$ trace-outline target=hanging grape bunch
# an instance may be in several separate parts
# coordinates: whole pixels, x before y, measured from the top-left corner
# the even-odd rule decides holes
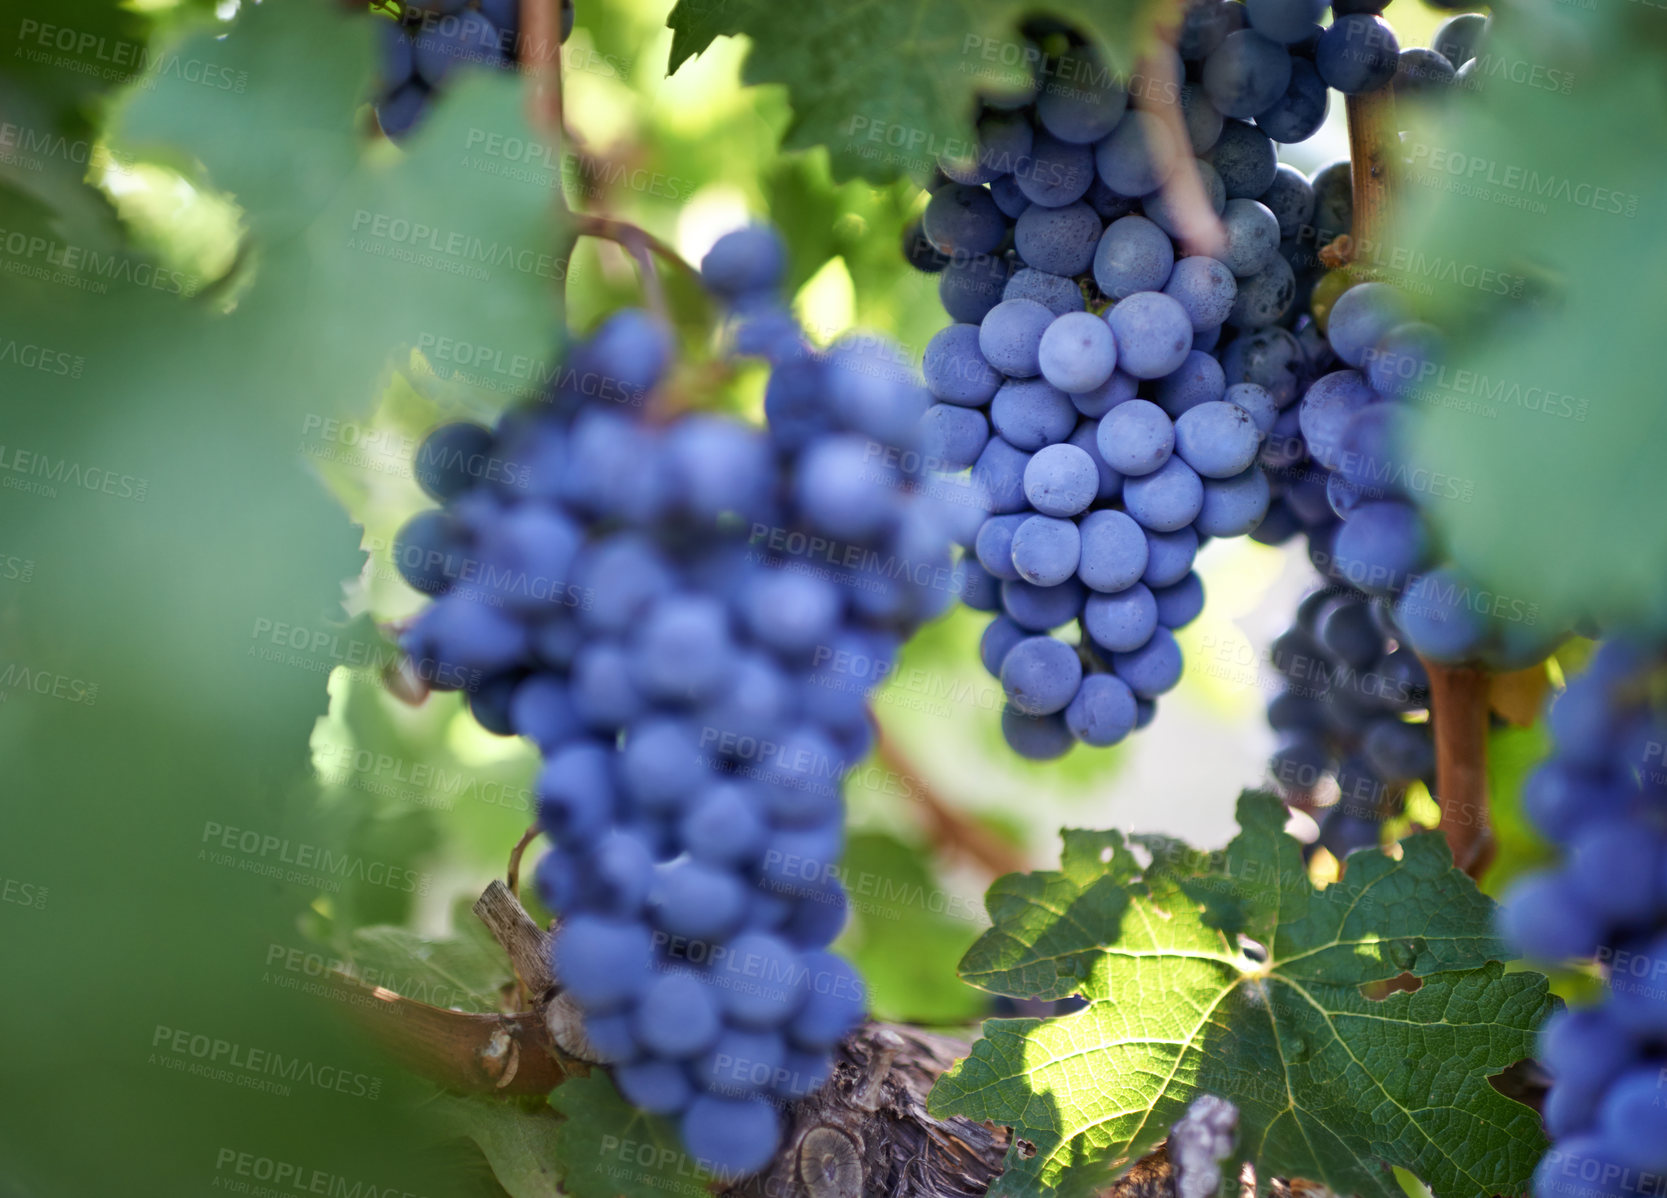
[[[1480,662],[1501,671],[1522,668],[1544,659],[1569,632],[1539,622],[1533,604],[1474,588],[1446,561],[1419,504],[1471,499],[1466,481],[1433,472],[1411,456],[1407,435],[1415,402],[1437,401],[1446,376],[1442,331],[1417,319],[1407,298],[1391,283],[1358,278],[1347,267],[1325,278],[1324,343],[1309,356],[1319,373],[1307,386],[1295,413],[1303,454],[1286,497],[1309,537],[1311,558],[1323,573],[1394,605],[1383,621],[1391,634],[1431,661],[1447,663]]]
[[[751,228],[720,239],[702,266],[707,287],[736,312],[736,342],[772,360],[768,430],[700,412],[659,419],[653,399],[671,364],[672,339],[656,318],[628,310],[577,345],[549,393],[508,413],[493,432],[470,424],[440,427],[418,451],[418,478],[444,508],[415,517],[396,541],[396,560],[408,583],[435,597],[401,642],[427,678],[466,694],[483,727],[532,739],[546,761],[537,783],[541,826],[553,844],[536,871],[541,897],[562,918],[553,945],[554,975],[580,1009],[595,1058],[609,1063],[621,1093],[643,1110],[678,1117],[688,1151],[725,1177],[760,1169],[778,1147],[779,1106],[812,1092],[828,1077],[830,1051],[864,1014],[864,986],[848,964],[824,951],[845,921],[845,895],[834,870],[843,849],[842,778],[872,745],[867,695],[909,633],[954,601],[953,531],[968,540],[982,512],[964,488],[925,488],[913,435],[929,399],[899,367],[896,348],[855,340],[813,353],[775,301],[785,254],[774,232]],[[837,568],[806,545],[840,545]],[[900,559],[922,567],[898,574],[887,567]]]
[[[1418,469],[1404,445],[1408,408],[1441,374],[1442,339],[1437,328],[1415,320],[1410,305],[1393,286],[1342,267],[1321,278],[1313,302],[1316,319],[1300,322],[1295,341],[1301,352],[1301,402],[1285,412],[1264,457],[1280,495],[1257,537],[1271,543],[1304,533],[1311,560],[1329,583],[1299,607],[1297,625],[1274,643],[1273,662],[1288,688],[1270,703],[1268,719],[1281,738],[1269,772],[1287,797],[1307,803],[1321,777],[1334,777],[1341,798],[1322,815],[1321,843],[1337,855],[1379,842],[1382,820],[1399,812],[1403,786],[1417,779],[1434,788],[1433,748],[1428,723],[1402,718],[1427,704],[1428,684],[1418,655],[1448,663],[1479,660],[1509,670],[1543,658],[1563,636],[1527,622],[1491,618],[1486,606],[1495,597],[1475,594],[1453,570],[1444,567],[1419,501],[1457,497],[1462,483]],[[1432,50],[1405,49],[1391,83],[1397,101],[1415,104],[1442,100],[1473,55],[1487,24],[1479,14],[1461,14],[1438,29]],[[1330,168],[1331,179],[1316,178],[1315,243],[1322,248],[1352,228],[1352,197],[1347,170]]]
[[[1353,587],[1332,584],[1308,595],[1298,607],[1296,624],[1273,642],[1272,661],[1284,688],[1269,704],[1268,721],[1281,738],[1269,768],[1275,782],[1288,799],[1310,808],[1321,779],[1331,776],[1339,793],[1320,817],[1319,843],[1340,860],[1355,849],[1380,844],[1383,822],[1402,813],[1407,787],[1414,782],[1434,786],[1435,754],[1428,714],[1429,692],[1424,667],[1409,649],[1397,646],[1384,624],[1385,606]]]
[[[473,67],[514,70],[518,59],[520,0],[404,0],[381,9],[392,14],[393,20],[378,20],[379,68],[374,106],[380,128],[390,139],[399,140],[416,128],[431,101],[457,71]],[[571,34],[575,16],[574,0],[562,0],[561,39],[564,43]]]
[[[945,162],[919,227],[906,235],[905,252],[918,268],[941,273],[940,298],[954,323],[933,338],[924,362],[936,403],[925,420],[929,451],[948,469],[969,468],[990,497],[993,513],[977,537],[968,604],[999,613],[985,634],[980,654],[1009,697],[1003,731],[1021,755],[1054,758],[1077,742],[1109,746],[1152,719],[1155,700],[1179,681],[1183,662],[1173,633],[1199,615],[1204,594],[1192,564],[1204,540],[1255,533],[1274,510],[1264,540],[1278,544],[1308,525],[1285,504],[1286,477],[1305,455],[1293,407],[1314,370],[1306,301],[1322,271],[1317,249],[1349,226],[1348,164],[1334,164],[1310,179],[1278,160],[1276,142],[1302,142],[1323,123],[1331,84],[1351,91],[1387,82],[1399,62],[1393,36],[1376,16],[1343,19],[1321,34],[1322,4],[1252,4],[1207,0],[1189,6],[1175,46],[1127,81],[1113,77],[1090,49],[1047,30],[1045,65],[1026,95],[991,98],[978,122],[978,152]],[[1208,254],[1193,252],[1198,212],[1187,212],[1185,179],[1192,175],[1225,236]],[[1358,70],[1356,45],[1369,46],[1370,70]],[[1073,640],[1050,635],[1075,623]]]

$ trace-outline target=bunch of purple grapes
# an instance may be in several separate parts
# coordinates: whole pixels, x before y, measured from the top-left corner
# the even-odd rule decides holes
[[[1322,374],[1307,388],[1297,409],[1299,430],[1308,456],[1320,469],[1328,505],[1338,520],[1309,531],[1311,556],[1330,578],[1345,582],[1394,604],[1387,621],[1395,636],[1428,660],[1445,663],[1480,662],[1501,671],[1522,668],[1544,659],[1568,634],[1564,628],[1539,621],[1537,605],[1476,586],[1456,567],[1446,561],[1419,504],[1465,498],[1465,482],[1422,467],[1407,444],[1413,403],[1442,385],[1444,344],[1438,329],[1416,319],[1397,288],[1385,282],[1361,282],[1344,291],[1330,310],[1326,337],[1338,368]]]
[[[1321,812],[1319,843],[1340,859],[1355,849],[1380,844],[1383,822],[1402,813],[1408,784],[1417,781],[1433,787],[1436,755],[1427,716],[1430,690],[1423,665],[1411,651],[1397,645],[1383,605],[1352,586],[1332,584],[1312,593],[1298,606],[1296,624],[1273,642],[1272,661],[1284,687],[1268,706],[1268,721],[1281,737],[1269,770],[1286,799],[1310,805],[1319,797],[1320,784],[1328,776],[1336,781],[1338,796]]]
[[[1526,956],[1549,964],[1595,958],[1608,982],[1597,1004],[1558,1012],[1543,1028],[1538,1058],[1553,1076],[1543,1116],[1554,1143],[1535,1176],[1536,1198],[1638,1195],[1658,1189],[1667,1161],[1667,875],[1667,707],[1660,702],[1662,654],[1636,641],[1606,642],[1551,707],[1547,718],[1555,751],[1524,784],[1522,808],[1538,831],[1565,850],[1563,863],[1517,882],[1504,898],[1501,920],[1504,933]]]
[[[513,70],[518,58],[520,0],[404,0],[391,6],[399,10],[392,21],[377,21],[379,52],[375,111],[383,134],[398,141],[415,128],[435,96],[456,71],[474,67]],[[572,31],[575,15],[573,0],[563,0],[561,38],[564,43]]]
[[[1256,539],[1276,544],[1299,534],[1306,536],[1310,559],[1328,583],[1299,610],[1298,625],[1275,645],[1275,668],[1290,677],[1284,658],[1307,663],[1327,677],[1369,668],[1374,636],[1392,651],[1375,672],[1397,697],[1411,686],[1422,706],[1426,687],[1418,654],[1443,663],[1478,661],[1506,670],[1537,662],[1562,638],[1556,629],[1537,628],[1530,605],[1515,605],[1468,583],[1442,556],[1417,503],[1463,496],[1463,482],[1417,468],[1404,443],[1410,404],[1442,379],[1442,337],[1434,327],[1417,321],[1397,290],[1383,282],[1352,284],[1329,305],[1326,326],[1304,318],[1290,341],[1268,336],[1257,349],[1288,366],[1284,375],[1298,385],[1301,402],[1283,412],[1264,457],[1276,497]],[[1308,797],[1320,776],[1333,775],[1344,797],[1322,825],[1334,851],[1377,843],[1373,822],[1398,808],[1395,790],[1415,778],[1430,784],[1428,724],[1383,721],[1380,701],[1350,697],[1339,712],[1332,686],[1325,684],[1316,696],[1331,707],[1327,720],[1287,691],[1270,704],[1269,719],[1282,741],[1270,764],[1274,779],[1290,797]],[[1393,85],[1399,98],[1443,93],[1475,55],[1487,20],[1469,12],[1443,23],[1430,50],[1406,50]],[[1347,164],[1339,164],[1315,215],[1316,248],[1351,230],[1352,207]],[[1334,610],[1348,616],[1327,641],[1324,630]],[[1355,791],[1373,798],[1365,804],[1346,802]],[[1358,645],[1353,662],[1339,636]],[[1293,656],[1285,641],[1300,642]]]
[[[770,1161],[779,1141],[779,1106],[810,1093],[828,1077],[831,1050],[865,1012],[862,980],[826,947],[841,929],[847,905],[836,867],[843,849],[842,779],[873,741],[867,699],[911,631],[952,604],[960,584],[952,538],[968,543],[982,515],[971,489],[931,485],[914,440],[928,400],[895,348],[856,339],[813,353],[775,301],[786,255],[774,232],[752,227],[721,239],[702,265],[706,286],[735,311],[737,344],[772,361],[767,430],[713,414],[656,415],[674,344],[658,319],[627,310],[576,346],[546,394],[507,413],[494,430],[461,423],[436,429],[418,452],[418,480],[444,507],[415,517],[396,539],[396,562],[410,584],[435,597],[401,642],[423,675],[442,688],[465,689],[475,717],[492,732],[529,737],[545,757],[537,783],[540,822],[553,845],[536,870],[540,895],[562,919],[552,948],[555,977],[581,1009],[595,1058],[609,1063],[621,1092],[642,1110],[678,1117],[687,1149],[721,1176],[747,1175]]]
[[[1322,268],[1317,250],[1349,227],[1348,164],[1333,164],[1310,179],[1278,160],[1276,142],[1307,139],[1325,118],[1329,93],[1306,58],[1317,42],[1294,34],[1268,6],[1204,0],[1191,6],[1175,53],[1128,80],[1116,78],[1089,49],[1056,30],[1040,30],[1035,85],[1024,94],[987,100],[974,152],[940,161],[940,180],[904,249],[917,268],[940,273],[939,297],[955,323],[934,337],[925,355],[926,382],[938,401],[926,415],[927,450],[945,470],[969,469],[992,503],[969,566],[968,605],[996,613],[980,652],[1008,695],[1003,731],[1016,752],[1042,760],[1077,744],[1112,745],[1151,719],[1156,699],[1179,681],[1183,665],[1174,632],[1200,614],[1204,592],[1192,564],[1204,540],[1251,534],[1277,544],[1301,530],[1265,467],[1289,470],[1303,455],[1293,407],[1313,372],[1303,311]],[[1188,254],[1171,178],[1195,170],[1206,202],[1220,219],[1226,241],[1214,255]],[[1284,72],[1260,70],[1262,55],[1284,62]],[[1163,102],[1176,106],[1173,124],[1154,113]]]

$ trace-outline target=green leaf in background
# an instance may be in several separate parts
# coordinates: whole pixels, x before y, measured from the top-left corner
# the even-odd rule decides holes
[[[563,1192],[558,1184],[562,1171],[555,1156],[559,1123],[547,1106],[477,1098],[464,1099],[442,1094],[435,1099],[434,1112],[474,1143],[486,1160],[493,1175],[509,1198],[555,1198]],[[567,1082],[558,1091],[578,1082]]]
[[[989,1020],[972,1053],[936,1084],[931,1109],[1013,1127],[1016,1144],[998,1187],[1006,1194],[1034,1193],[1123,1167],[1152,1149],[1201,1092],[1227,1097],[1241,1110],[1236,1160],[1254,1162],[1260,1175],[1319,1180],[1338,1192],[1385,1198],[1401,1194],[1390,1166],[1407,1168],[1443,1198],[1522,1192],[1545,1143],[1536,1112],[1499,1095],[1487,1077],[1531,1055],[1535,1030],[1551,1007],[1542,975],[1504,972],[1505,947],[1492,933],[1492,905],[1452,863],[1443,839],[1432,832],[1403,841],[1400,861],[1381,853],[1354,853],[1343,879],[1320,892],[1308,880],[1297,842],[1283,832],[1285,809],[1270,795],[1246,792],[1239,804],[1240,833],[1222,854],[1203,855],[1155,837],[1135,841],[1153,860],[1144,871],[1120,833],[1068,833],[1061,870],[998,884],[989,903],[995,926],[967,956],[968,973],[989,988],[1020,996],[1080,993],[1090,1005],[1063,1019]],[[1419,989],[1372,1001],[1360,988],[1405,974],[1422,979]],[[1224,932],[1213,912],[1229,911],[1253,946]]]
[[[126,95],[114,114],[108,133],[128,154],[173,167],[188,176],[199,173],[243,207],[258,228],[284,230],[309,221],[355,170],[365,141],[353,118],[372,88],[373,25],[361,14],[317,4],[245,6],[230,34],[220,21],[198,21],[163,38],[155,51],[161,60],[204,64],[203,71],[159,73]]]
[[[940,884],[928,870],[929,856],[889,835],[866,833],[850,836],[840,870],[851,904],[851,921],[836,949],[858,966],[868,990],[870,1012],[875,1018],[938,1025],[964,1024],[988,1009],[988,997],[956,977],[956,964],[984,923],[978,907]]]
[[[795,114],[784,143],[791,150],[826,144],[838,180],[858,176],[880,182],[905,174],[929,178],[939,154],[966,152],[980,94],[1012,94],[1030,82],[1032,46],[1018,32],[1022,18],[1051,15],[1085,32],[1113,69],[1126,75],[1171,7],[1160,0],[1053,0],[1039,5],[1021,0],[892,0],[855,6],[842,0],[807,0],[789,5],[768,0],[680,0],[667,21],[674,32],[669,68],[673,71],[720,36],[747,35],[754,42],[743,72],[748,84],[785,83]],[[1075,77],[1060,82],[1080,87],[1089,81]]]
[[[545,361],[559,336],[560,281],[565,277],[567,247],[550,187],[511,178],[507,146],[537,144],[538,136],[526,125],[519,79],[496,72],[464,71],[402,153],[367,140],[355,117],[368,88],[373,19],[313,4],[247,6],[223,40],[206,31],[182,39],[178,54],[228,58],[248,81],[244,92],[212,97],[185,79],[165,78],[133,93],[112,127],[112,138],[125,154],[173,165],[232,195],[266,239],[258,269],[282,274],[289,317],[311,312],[311,349],[364,353],[382,368],[390,346],[413,345],[444,359],[447,347],[468,347],[469,358]]]
[[[0,747],[9,765],[0,876],[42,901],[6,909],[0,935],[45,987],[11,987],[0,999],[0,1058],[27,1084],[0,1093],[0,1154],[8,1178],[29,1193],[199,1193],[239,1184],[247,1161],[290,1160],[354,1186],[416,1193],[434,1181],[432,1123],[405,1101],[415,1088],[318,992],[302,925],[376,907],[345,896],[378,892],[401,920],[445,891],[429,856],[432,834],[401,813],[370,823],[320,807],[307,746],[335,675],[375,679],[386,645],[347,618],[343,590],[363,568],[360,536],[316,479],[302,445],[330,422],[362,419],[393,361],[426,337],[472,338],[511,354],[547,352],[561,316],[555,283],[519,255],[560,261],[550,194],[463,163],[470,137],[527,135],[516,79],[470,79],[442,101],[408,156],[359,135],[356,87],[369,76],[370,40],[328,4],[243,4],[239,17],[159,47],[122,106],[125,149],[189,168],[199,186],[233,193],[248,222],[248,265],[233,296],[126,252],[94,255],[74,240],[51,271],[8,260],[0,320],[18,349],[3,364],[6,552],[31,563],[27,576],[0,582],[6,684],[0,697]],[[84,1106],[90,1083],[120,1117],[100,1131],[101,1152],[86,1152],[86,1126],[63,1113]],[[209,86],[186,62],[238,65],[243,91]],[[435,229],[423,250],[378,224]],[[54,182],[97,210],[101,193],[63,176]],[[516,249],[508,261],[474,251],[481,236]],[[309,1081],[278,1083],[251,1062],[274,1063]]]
[[[1667,420],[1651,350],[1667,341],[1667,309],[1639,301],[1635,281],[1667,274],[1667,243],[1651,232],[1667,204],[1667,82],[1661,70],[1667,34],[1659,9],[1635,5],[1501,5],[1470,90],[1456,92],[1449,119],[1409,133],[1405,213],[1381,258],[1407,276],[1456,345],[1441,375],[1414,395],[1422,412],[1416,454],[1420,463],[1459,482],[1464,498],[1430,502],[1457,561],[1480,581],[1478,605],[1510,604],[1508,619],[1565,625],[1573,616],[1661,622],[1660,581],[1667,573],[1667,522],[1652,517],[1667,508],[1667,476],[1658,466]],[[1600,535],[1624,522],[1625,535]]]
[[[637,1110],[622,1099],[610,1079],[599,1069],[588,1077],[567,1080],[550,1092],[550,1105],[566,1117],[555,1127],[553,1156],[562,1163],[561,1190],[574,1198],[662,1198],[669,1193],[704,1191],[708,1177],[683,1150],[675,1127],[664,1119]]]
[[[454,913],[455,936],[436,940],[399,927],[383,926],[354,929],[351,938],[350,966],[355,977],[371,985],[382,986],[410,999],[434,1006],[480,1013],[503,1010],[502,987],[515,979],[504,952],[479,919],[466,909]]]

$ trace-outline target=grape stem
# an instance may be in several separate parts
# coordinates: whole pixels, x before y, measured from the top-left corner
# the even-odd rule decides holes
[[[506,882],[509,892],[518,899],[519,895],[519,879],[521,864],[526,849],[541,832],[540,826],[536,822],[527,828],[510,851],[506,873]]]
[[[923,779],[911,760],[877,719],[872,719],[876,732],[875,758],[886,770],[895,775],[904,792],[918,801],[924,814],[928,834],[937,850],[972,861],[995,876],[1022,871],[1027,863],[1018,851],[960,812]]]
[[[1370,93],[1346,97],[1346,112],[1352,171],[1353,218],[1350,244],[1347,248],[1347,260],[1358,261],[1364,256],[1380,258],[1392,209],[1394,157],[1398,143],[1393,90],[1387,86]]]
[[[1188,255],[1220,256],[1226,245],[1225,230],[1206,193],[1195,158],[1188,148],[1191,143],[1183,118],[1179,98],[1182,81],[1175,78],[1173,53],[1150,54],[1139,66],[1139,75],[1145,85],[1137,89],[1135,97],[1141,107],[1160,122],[1170,143],[1176,150],[1176,165],[1162,186],[1162,193],[1173,219],[1178,237]]]
[[[1486,761],[1490,706],[1489,701],[1491,675],[1485,670],[1471,667],[1453,667],[1424,661],[1431,685],[1430,712],[1434,728],[1437,762],[1435,791],[1441,805],[1440,825],[1457,865],[1473,878],[1479,877],[1491,862],[1497,847],[1490,824]]]
[[[664,290],[653,260],[659,258],[698,281],[698,271],[680,256],[674,248],[639,226],[613,218],[577,211],[572,217],[574,230],[579,235],[609,241],[619,245],[636,260],[650,305],[658,315],[665,317],[668,311]]]
[[[520,0],[520,22],[523,42],[519,56],[522,67],[529,75],[528,114],[532,127],[541,131],[556,151],[559,160],[565,131],[564,127],[560,0]]]

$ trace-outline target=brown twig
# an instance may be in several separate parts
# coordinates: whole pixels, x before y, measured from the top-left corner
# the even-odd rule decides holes
[[[1392,209],[1397,139],[1394,96],[1391,88],[1385,87],[1367,94],[1346,97],[1346,111],[1352,170],[1352,238],[1349,248],[1351,260],[1357,260],[1363,253],[1376,254],[1383,245]]]
[[[1472,877],[1479,877],[1491,862],[1497,847],[1489,819],[1486,761],[1489,720],[1490,673],[1473,667],[1451,667],[1424,661],[1431,685],[1430,712],[1435,736],[1437,760],[1436,793],[1442,810],[1440,823],[1457,865]]]
[[[1149,55],[1141,64],[1138,74],[1147,84],[1135,92],[1141,108],[1153,115],[1162,125],[1175,153],[1175,164],[1163,186],[1162,192],[1183,247],[1189,255],[1220,256],[1226,244],[1225,230],[1205,191],[1183,118],[1179,97],[1184,81],[1174,78],[1174,56],[1168,52]]]
[[[664,292],[653,259],[658,257],[698,281],[700,272],[680,256],[675,248],[635,224],[613,218],[587,213],[573,213],[573,229],[576,234],[612,242],[621,246],[637,262],[650,303],[658,314],[664,316],[667,310]]]
[[[360,1025],[403,1065],[454,1090],[501,1095],[541,1095],[570,1077],[586,1074],[589,1066],[555,1050],[544,1014],[536,1010],[512,1014],[472,1013],[439,1008],[335,974],[329,979]]]
[[[506,873],[507,889],[519,901],[519,880],[521,864],[526,849],[541,832],[540,826],[535,823],[528,827],[511,850]]]
[[[529,77],[528,114],[533,128],[541,132],[560,155],[564,130],[560,0],[520,0],[520,22],[522,31],[521,66]]]
[[[699,270],[683,259],[676,249],[639,226],[618,219],[587,213],[577,213],[574,222],[574,230],[577,234],[613,242],[635,253],[639,249],[649,252],[698,281]]]
[[[516,1009],[521,1010],[548,998],[554,986],[545,934],[527,914],[519,901],[515,886],[519,855],[512,855],[511,874],[508,885],[494,881],[476,902],[472,910],[505,949],[516,977]],[[537,833],[536,826],[524,836],[517,848],[517,854]]]
[[[965,816],[948,803],[923,779],[894,739],[876,718],[876,756],[882,765],[906,779],[925,816],[928,834],[937,848],[974,861],[994,876],[1023,871],[1028,863],[1020,853],[981,825]]]

